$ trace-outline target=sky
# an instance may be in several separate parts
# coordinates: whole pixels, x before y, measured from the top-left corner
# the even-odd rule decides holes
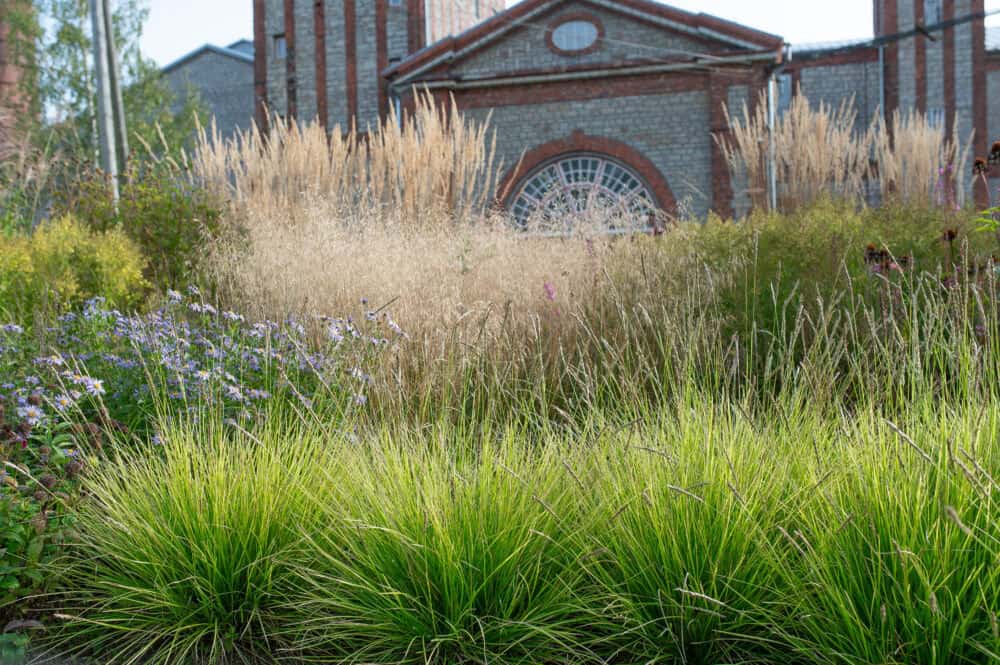
[[[792,44],[869,37],[872,31],[872,0],[670,0],[666,3],[685,10],[706,12],[780,35]],[[252,0],[149,0],[151,12],[142,41],[143,52],[162,66],[207,43],[224,46],[243,38],[252,38]],[[1000,0],[986,0],[986,11],[1000,10]],[[1000,15],[988,20],[989,25],[1000,25]],[[516,5],[518,0],[509,0],[508,6]]]

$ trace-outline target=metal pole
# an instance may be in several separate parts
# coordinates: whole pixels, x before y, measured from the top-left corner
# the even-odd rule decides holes
[[[776,127],[776,111],[775,92],[776,82],[774,72],[769,76],[768,83],[768,104],[769,150],[768,167],[769,189],[770,206],[772,211],[777,211],[777,187],[775,131]]]
[[[103,11],[109,68],[111,93],[114,110],[113,116],[115,131],[118,165],[123,170],[127,167],[129,153],[129,146],[121,85],[120,65],[116,46],[114,29],[110,4],[109,0],[103,0]]]
[[[110,177],[114,200],[118,201],[118,171],[114,132],[113,112],[106,44],[106,33],[104,29],[103,10],[104,0],[90,0],[91,16],[93,28],[93,46],[97,84],[97,123],[98,127],[101,167]]]

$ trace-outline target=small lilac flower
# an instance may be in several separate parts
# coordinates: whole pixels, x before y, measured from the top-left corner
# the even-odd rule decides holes
[[[361,394],[356,394],[353,400],[355,404],[359,406],[363,406],[367,403],[368,399],[365,395]]]
[[[53,401],[55,408],[60,412],[64,412],[74,405],[75,401],[69,394],[59,394]]]
[[[38,377],[34,376],[28,376],[23,379],[25,383],[30,386],[35,386],[39,385],[40,381]]]
[[[189,285],[187,288],[187,293],[192,296],[200,296],[201,294],[200,290],[195,285]]]
[[[39,424],[44,417],[44,413],[41,408],[33,405],[28,405],[17,409],[17,413],[19,417],[24,419],[28,424],[34,426]]]
[[[179,292],[175,290],[168,290],[167,293],[168,300],[172,303],[181,303],[183,300],[183,295]]]
[[[19,325],[13,323],[9,323],[2,326],[2,331],[5,333],[18,335],[24,332],[23,328]]]
[[[542,285],[547,299],[551,301],[555,301],[557,293],[554,285],[547,281]]]
[[[101,380],[92,379],[88,377],[84,385],[87,392],[88,393],[93,396],[97,396],[105,394],[104,382]]]

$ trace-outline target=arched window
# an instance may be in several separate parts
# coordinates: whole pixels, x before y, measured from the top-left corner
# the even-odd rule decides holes
[[[536,169],[524,178],[510,201],[511,211],[519,227],[540,231],[567,232],[585,223],[603,226],[610,230],[636,230],[649,228],[653,223],[657,205],[648,186],[633,170],[608,157],[597,154],[573,154],[559,157]]]

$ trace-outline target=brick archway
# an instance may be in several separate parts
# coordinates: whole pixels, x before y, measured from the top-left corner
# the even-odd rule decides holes
[[[625,143],[609,138],[585,134],[582,130],[575,130],[568,137],[547,142],[526,152],[518,164],[509,170],[497,184],[497,203],[506,208],[516,193],[516,188],[524,178],[549,161],[564,155],[584,152],[607,156],[635,171],[648,186],[658,208],[672,215],[677,213],[677,203],[667,180],[651,161],[641,153]]]

